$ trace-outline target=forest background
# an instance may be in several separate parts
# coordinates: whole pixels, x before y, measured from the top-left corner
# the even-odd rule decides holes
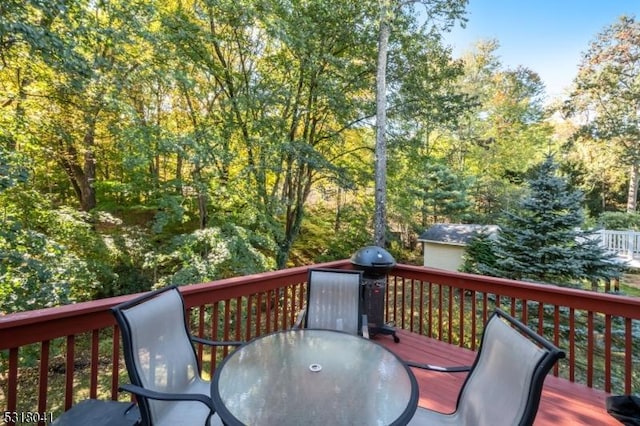
[[[166,284],[187,284],[346,257],[372,241],[374,198],[375,92],[380,14],[379,1],[307,0],[131,1],[7,0],[0,7],[0,303],[5,313],[135,292]],[[636,212],[640,155],[638,113],[640,106],[640,28],[634,17],[622,17],[598,34],[585,52],[570,98],[554,106],[544,98],[544,85],[534,69],[503,67],[497,55],[498,41],[483,41],[457,61],[442,37],[451,27],[464,22],[465,0],[425,0],[418,2],[390,2],[385,20],[390,26],[387,99],[387,247],[401,262],[419,262],[417,235],[434,222],[497,223],[525,197],[531,171],[552,153],[571,188],[582,191],[588,227],[602,222],[605,212]]]

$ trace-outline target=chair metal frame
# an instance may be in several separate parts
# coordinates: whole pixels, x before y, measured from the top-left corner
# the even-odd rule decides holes
[[[518,419],[507,419],[505,424],[511,425],[528,426],[532,425],[537,414],[545,378],[549,372],[558,361],[566,356],[565,352],[543,337],[533,331],[521,322],[500,309],[496,309],[492,314],[486,324],[482,334],[481,343],[475,359],[471,366],[455,366],[447,367],[410,361],[405,362],[409,366],[439,372],[455,373],[464,372],[468,373],[458,395],[454,412],[447,414],[427,409],[419,409],[442,417],[443,424],[467,424],[454,422],[450,417],[456,415],[464,402],[465,390],[474,378],[474,372],[482,368],[481,362],[487,362],[482,358],[483,350],[487,344],[488,335],[487,331],[492,321],[504,321],[514,329],[530,341],[532,345],[537,345],[543,353],[530,373],[530,384],[523,409]],[[487,407],[486,410],[500,410],[500,407]],[[501,380],[497,376],[494,380]]]
[[[182,308],[185,340],[177,342],[175,344],[189,345],[193,354],[193,360],[197,368],[197,375],[201,374],[201,366],[193,343],[202,344],[210,346],[239,346],[245,342],[231,341],[212,341],[191,335],[189,330],[187,313],[182,295],[178,287],[174,285],[146,293],[138,297],[120,304],[111,308],[121,331],[125,361],[131,384],[123,384],[119,387],[119,391],[124,391],[134,394],[139,405],[142,425],[151,426],[153,421],[149,400],[174,401],[198,401],[206,405],[209,410],[209,415],[203,424],[208,425],[215,411],[210,394],[190,393],[176,393],[160,392],[153,389],[145,388],[139,370],[142,366],[137,366],[135,352],[137,348],[133,346],[132,335],[132,328],[136,326],[130,322],[127,316],[127,310],[145,303],[153,303],[154,299],[172,291],[177,292]]]

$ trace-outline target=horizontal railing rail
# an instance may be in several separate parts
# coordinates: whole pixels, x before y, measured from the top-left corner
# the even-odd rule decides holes
[[[567,356],[554,371],[555,375],[612,393],[631,393],[640,391],[639,365],[640,361],[640,299],[634,298],[406,265],[397,265],[387,278],[385,318],[398,327],[455,345],[476,350],[484,323],[495,306],[507,310],[566,351]],[[117,393],[119,384],[128,381],[121,351],[119,331],[110,312],[112,306],[136,295],[132,295],[46,309],[0,316],[0,403],[5,411],[51,413],[56,416],[84,398],[99,398],[129,400],[130,396]],[[290,327],[305,301],[308,266],[180,287],[191,317],[191,329],[196,335],[216,340],[247,340],[266,333]],[[230,348],[209,349],[197,346],[204,374],[209,376]],[[313,266],[351,268],[350,261],[345,260]]]

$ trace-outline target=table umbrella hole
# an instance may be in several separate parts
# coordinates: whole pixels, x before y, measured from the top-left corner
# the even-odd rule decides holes
[[[314,363],[309,366],[310,371],[314,372],[318,372],[322,370],[322,366],[320,364],[316,364]]]

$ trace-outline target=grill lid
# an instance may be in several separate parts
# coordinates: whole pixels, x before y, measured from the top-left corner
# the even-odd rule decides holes
[[[351,260],[351,264],[365,268],[382,269],[388,269],[392,268],[396,265],[396,261],[390,253],[384,249],[378,246],[367,246],[362,248],[352,255]]]

